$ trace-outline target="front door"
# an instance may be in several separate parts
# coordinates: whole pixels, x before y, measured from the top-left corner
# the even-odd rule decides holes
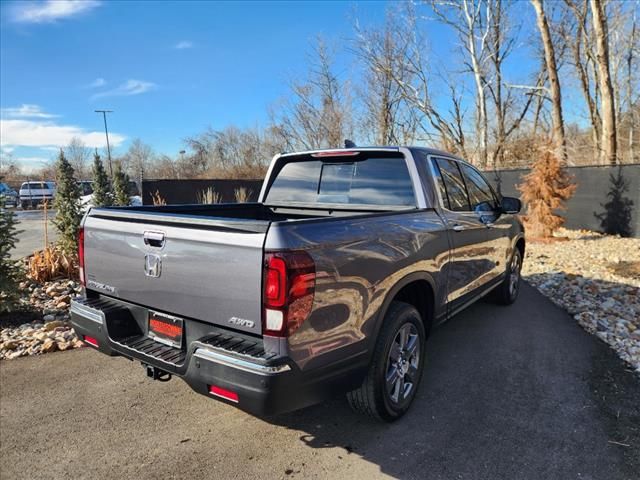
[[[447,284],[447,300],[450,307],[454,309],[463,304],[491,279],[496,254],[495,247],[490,240],[488,233],[487,219],[484,212],[474,211],[471,205],[465,182],[457,161],[444,158],[432,158],[433,168],[443,207],[442,214],[446,223],[451,247],[450,260],[448,265]]]
[[[492,251],[491,270],[487,280],[497,280],[505,271],[511,247],[509,231],[512,223],[505,218],[501,214],[497,197],[482,174],[469,164],[460,162],[459,164],[467,190],[471,207],[486,228],[487,241]]]

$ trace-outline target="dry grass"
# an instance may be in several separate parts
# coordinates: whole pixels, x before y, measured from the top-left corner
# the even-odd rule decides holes
[[[166,205],[166,201],[160,194],[158,190],[156,190],[156,192],[151,194],[152,200],[154,206]]]
[[[209,187],[209,188],[201,191],[197,194],[198,202],[202,204],[214,204],[221,203],[222,197],[220,193],[215,191],[213,187]]]
[[[37,251],[28,259],[27,272],[27,276],[33,280],[42,283],[57,278],[77,278],[78,274],[77,257],[66,254],[57,246],[50,245],[41,250]]]
[[[237,203],[244,203],[248,202],[253,192],[245,187],[241,187],[234,190],[234,196]]]

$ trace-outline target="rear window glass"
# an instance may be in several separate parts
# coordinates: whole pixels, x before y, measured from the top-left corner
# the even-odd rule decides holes
[[[21,189],[49,189],[49,187],[46,183],[42,182],[26,182],[22,184]]]
[[[316,204],[349,204],[395,206],[416,206],[412,182],[404,158],[398,157],[370,158],[358,161],[336,161],[330,158],[323,161],[315,159],[286,163],[277,175],[267,194],[266,203],[281,203],[292,202]]]

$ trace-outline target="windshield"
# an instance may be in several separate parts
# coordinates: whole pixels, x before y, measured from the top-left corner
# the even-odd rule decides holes
[[[92,182],[80,182],[79,184],[81,192],[81,195],[85,196],[86,195],[90,195],[93,193]]]
[[[21,189],[49,189],[49,186],[44,182],[26,182],[22,184]]]
[[[322,160],[311,158],[300,161],[292,161],[283,165],[272,184],[267,194],[265,203],[274,204],[291,202],[310,204],[345,204],[391,206],[416,206],[413,187],[404,157],[373,157],[355,160],[345,157],[334,158],[328,157]]]

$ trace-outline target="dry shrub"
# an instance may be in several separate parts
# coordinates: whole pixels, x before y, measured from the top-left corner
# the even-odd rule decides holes
[[[234,196],[237,203],[244,203],[248,202],[252,194],[252,190],[248,189],[245,187],[241,187],[234,190]]]
[[[57,246],[49,245],[42,250],[36,251],[28,260],[27,276],[33,280],[40,283],[63,277],[77,279],[78,277],[78,270],[77,259],[75,255],[65,253]]]
[[[161,195],[157,189],[155,192],[151,194],[153,205],[156,206],[166,205],[166,201]]]
[[[209,188],[201,191],[197,193],[198,202],[202,204],[214,204],[221,203],[222,197],[220,193],[215,191],[213,187],[209,187]]]
[[[548,238],[552,236],[555,230],[564,224],[564,218],[555,212],[565,209],[564,202],[572,196],[576,188],[576,184],[572,183],[572,179],[555,154],[548,149],[538,157],[534,164],[531,172],[524,177],[524,182],[517,186],[527,207],[527,213],[524,217],[527,235],[533,238]]]

